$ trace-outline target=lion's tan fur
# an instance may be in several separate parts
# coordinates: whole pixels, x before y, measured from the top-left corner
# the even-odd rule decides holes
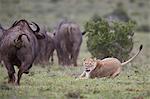
[[[96,63],[97,63],[96,68],[91,71],[90,73],[90,77],[92,78],[99,77],[99,78],[104,77],[115,77],[118,73],[119,74],[121,70],[122,67],[120,61],[118,59],[114,58],[107,58],[103,60],[97,60]],[[116,75],[113,75],[114,74],[116,73],[116,74]],[[115,72],[119,72],[117,73]]]
[[[96,78],[107,77],[111,77],[113,78],[120,74],[121,70],[122,70],[122,66],[125,65],[134,59],[140,52],[142,48],[142,45],[141,45],[138,52],[131,58],[127,61],[123,63],[122,63],[116,58],[106,58],[102,60],[98,60],[90,58],[88,58],[84,59],[83,65],[85,68],[84,72],[79,76],[79,79],[95,78],[98,77]]]

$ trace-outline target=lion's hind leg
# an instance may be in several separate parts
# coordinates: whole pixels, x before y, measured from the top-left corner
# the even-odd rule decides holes
[[[120,74],[121,70],[121,68],[118,68],[115,73],[114,72],[111,76],[111,78],[114,78]]]

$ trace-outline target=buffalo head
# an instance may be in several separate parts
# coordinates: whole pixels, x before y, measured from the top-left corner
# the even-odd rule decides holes
[[[40,32],[39,34],[40,28],[38,25],[39,24],[34,23],[36,22],[28,23],[27,21],[23,19],[22,20],[16,21],[15,21],[11,27],[12,28],[18,25],[21,25],[25,23],[30,29],[31,30],[33,30],[32,31],[35,35],[37,38],[38,39],[42,39],[46,37],[42,34]],[[34,25],[36,28],[37,29],[33,29],[34,28],[30,27]]]

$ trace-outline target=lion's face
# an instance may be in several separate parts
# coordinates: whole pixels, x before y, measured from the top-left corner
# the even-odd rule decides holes
[[[90,72],[91,71],[95,68],[96,64],[96,59],[89,58],[85,58],[87,59],[84,59],[83,64],[84,67],[86,72]]]

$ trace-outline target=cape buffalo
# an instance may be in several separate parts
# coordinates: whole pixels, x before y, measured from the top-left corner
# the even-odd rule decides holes
[[[3,33],[4,29],[1,25],[0,23],[0,40],[1,40]],[[1,54],[0,56],[0,64],[1,62]],[[1,43],[1,42],[0,41],[0,43]]]
[[[47,32],[48,38],[48,47],[47,51],[48,59],[51,59],[51,64],[53,64],[54,60],[53,56],[54,56],[55,45],[54,40],[54,34],[50,32]]]
[[[80,30],[79,25],[78,26],[75,22],[71,22],[64,20],[66,21],[62,21],[57,27],[55,31],[56,32],[54,38],[55,45],[57,53],[58,59],[59,64],[62,65],[72,65],[77,66],[77,59],[79,52],[82,41],[82,34]],[[82,33],[85,34],[85,32]]]
[[[1,40],[3,33],[5,30],[0,23],[0,40]]]
[[[3,33],[6,30],[2,27],[2,25],[0,24],[0,41],[1,41]],[[2,66],[4,65],[2,64],[1,55],[0,55],[0,62]],[[1,42],[0,42],[1,43]]]
[[[43,39],[39,39],[38,41],[39,47],[39,51],[37,56],[34,62],[34,64],[49,64],[49,60],[51,57],[51,62],[53,65],[53,58],[54,44],[53,37],[51,33],[47,32],[46,28],[44,27],[40,32],[46,37]]]
[[[38,25],[37,24],[33,22],[37,27],[37,29],[36,30],[32,30],[32,29],[29,25],[29,23],[25,20],[20,20],[18,21],[17,21],[8,29],[4,31],[2,37],[0,45],[0,51],[1,57],[8,72],[8,74],[9,78],[8,83],[14,83],[15,81],[15,77],[14,73],[15,73],[14,65],[16,65],[19,69],[17,76],[19,76],[18,77],[15,84],[18,85],[20,84],[20,80],[23,73],[29,74],[29,70],[32,66],[34,60],[37,55],[38,51],[38,43],[37,39],[43,39],[44,37],[45,36],[38,33],[40,29]]]

